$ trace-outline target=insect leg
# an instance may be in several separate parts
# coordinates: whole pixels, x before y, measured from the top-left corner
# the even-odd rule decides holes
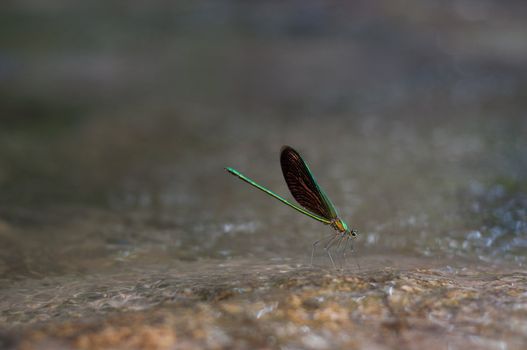
[[[342,253],[339,253],[339,250],[342,242],[345,237],[345,233],[342,233],[340,237],[337,242],[337,247],[336,245],[335,252],[337,253],[337,257],[338,259],[341,254]],[[342,267],[342,259],[340,259],[341,265],[341,269]]]
[[[313,260],[315,251],[318,244],[318,243],[327,238],[331,239],[332,237],[333,239],[333,234],[331,234],[331,235],[325,238],[322,238],[314,242],[313,245],[311,257],[311,265],[313,265]]]
[[[358,268],[359,271],[360,269],[360,265],[358,260],[354,253],[355,253],[353,242],[351,242],[351,246],[350,250],[352,254],[352,258],[353,257]]]
[[[335,234],[327,243],[324,248],[326,251],[335,269],[337,269],[333,258],[330,252],[330,249],[333,244],[334,244],[335,240],[335,239],[339,237],[339,234]]]
[[[350,236],[348,235],[347,234],[343,250],[343,259],[345,265],[346,263],[347,253],[348,245],[350,241]]]

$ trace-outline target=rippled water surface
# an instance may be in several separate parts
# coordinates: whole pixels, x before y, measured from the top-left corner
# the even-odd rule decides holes
[[[131,7],[124,16],[96,7],[9,5],[2,25],[13,37],[0,57],[0,81],[10,87],[0,89],[2,99],[0,133],[0,329],[15,335],[38,326],[128,312],[146,312],[162,305],[212,304],[234,294],[236,306],[264,300],[254,306],[257,319],[280,308],[290,295],[276,286],[277,276],[326,276],[335,272],[322,248],[317,250],[313,268],[309,264],[313,242],[330,234],[331,229],[300,214],[224,172],[228,165],[287,198],[291,198],[282,177],[278,157],[282,144],[297,148],[348,224],[361,232],[341,273],[366,280],[387,268],[403,272],[426,267],[465,290],[476,273],[480,281],[512,279],[520,288],[525,286],[524,268],[527,261],[527,122],[525,110],[527,48],[524,41],[523,4],[507,8],[495,2],[434,5],[417,2],[405,10],[381,1],[378,6],[359,4],[339,9],[309,4],[299,13],[286,6],[260,4],[253,7],[219,4],[175,6],[167,10],[162,4]],[[471,346],[520,348],[526,339],[525,292],[513,291],[486,304],[493,311],[517,301],[518,325],[493,335],[469,331],[452,340],[455,348],[471,333]],[[311,333],[299,327],[296,342],[289,343],[272,332],[262,343],[251,338],[239,346],[332,348],[329,333]],[[215,335],[213,343],[228,347],[236,336]],[[410,275],[378,282],[388,290]],[[0,337],[0,344],[18,344],[15,336]],[[238,323],[218,322],[225,333]],[[250,292],[264,288],[274,299]],[[30,40],[17,21],[38,37]],[[91,30],[72,19],[80,14]],[[343,346],[349,340],[341,339],[332,346]],[[499,323],[490,310],[489,322]],[[369,345],[361,337],[356,345]],[[268,325],[282,324],[275,318]]]

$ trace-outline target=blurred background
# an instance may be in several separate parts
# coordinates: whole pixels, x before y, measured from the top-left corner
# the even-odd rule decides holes
[[[346,221],[362,233],[356,244],[358,257],[374,254],[473,260],[525,264],[527,241],[527,125],[525,111],[527,104],[527,3],[521,1],[464,0],[460,1],[226,1],[87,1],[3,1],[0,12],[0,273],[2,282],[70,273],[80,274],[135,267],[140,275],[141,266],[223,260],[307,262],[313,241],[330,233],[330,229],[299,214],[225,173],[223,167],[230,166],[290,199],[278,162],[280,147],[287,143],[300,151]],[[329,263],[320,253],[320,264]]]

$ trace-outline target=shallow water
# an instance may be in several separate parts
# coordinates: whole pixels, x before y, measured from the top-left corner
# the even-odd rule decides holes
[[[527,123],[524,117],[527,49],[523,42],[522,4],[510,9],[492,1],[477,11],[469,5],[414,5],[411,12],[381,2],[378,6],[356,5],[341,10],[307,5],[303,14],[278,6],[284,17],[271,16],[278,9],[261,3],[255,9],[217,5],[134,8],[124,16],[109,14],[97,7],[78,8],[65,5],[37,9],[29,5],[13,5],[1,16],[44,26],[26,28],[44,41],[13,41],[0,61],[0,78],[11,87],[0,91],[5,101],[0,136],[0,331],[0,343],[20,345],[20,339],[43,326],[51,342],[60,337],[60,325],[72,323],[85,335],[76,321],[85,320],[101,326],[123,311],[142,316],[168,309],[193,325],[202,324],[201,316],[216,319],[204,331],[225,347],[327,348],[348,345],[349,338],[331,341],[334,329],[321,327],[312,333],[288,311],[280,308],[303,286],[317,294],[318,280],[335,278],[337,284],[356,283],[353,298],[367,298],[402,281],[421,286],[419,297],[441,320],[415,336],[434,339],[440,349],[441,335],[450,334],[452,347],[520,348],[526,342],[525,275],[527,236]],[[334,271],[322,248],[316,251],[315,267],[309,267],[312,243],[330,234],[332,229],[303,216],[223,171],[229,165],[274,191],[291,199],[281,174],[277,153],[285,143],[299,150],[347,223],[361,232],[341,272]],[[363,317],[377,318],[380,329],[401,327],[393,341],[400,341],[411,323],[374,297],[379,313],[350,307],[350,322],[341,326],[358,332],[355,347],[393,347],[393,343],[369,342]],[[475,321],[471,310],[455,310],[469,321],[450,322],[455,312],[447,304],[428,304],[437,296],[429,282],[438,273],[454,294],[470,289],[482,300],[484,321]],[[250,305],[262,319],[237,336],[233,330],[244,322],[217,319],[210,315]],[[182,347],[215,346],[200,341],[189,325]],[[516,323],[510,329],[501,327],[499,311],[511,312]],[[415,305],[405,317],[428,322],[430,317]],[[81,13],[88,22],[99,24],[89,31],[70,20]],[[382,275],[386,278],[367,293],[358,286]],[[332,302],[343,292],[330,283],[323,294]],[[3,21],[14,37],[25,35],[17,23]],[[290,336],[276,334],[285,322],[293,322]],[[284,274],[294,282],[283,288],[276,283]],[[309,315],[311,294],[299,296]],[[286,314],[279,319],[262,317],[276,310]],[[210,308],[193,318],[192,307]],[[166,325],[181,339],[180,325]],[[81,341],[62,346],[93,348]],[[486,287],[493,280],[504,293]],[[264,329],[264,339],[249,335]],[[178,26],[161,26],[177,18]],[[84,33],[82,44],[72,33]],[[27,346],[45,347],[36,340]],[[423,343],[408,341],[415,349]]]

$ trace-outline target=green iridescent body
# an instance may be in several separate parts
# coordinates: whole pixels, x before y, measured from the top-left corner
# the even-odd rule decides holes
[[[326,194],[315,179],[308,166],[296,151],[288,146],[283,146],[281,153],[281,161],[282,169],[287,184],[291,192],[295,198],[303,207],[296,205],[252,180],[231,167],[225,168],[228,172],[262,191],[301,213],[309,217],[325,224],[329,225],[338,232],[355,238],[357,234],[355,230],[349,230],[348,225],[340,218],[337,210]]]
[[[257,183],[242,174],[236,170],[230,167],[226,167],[226,170],[230,173],[238,177],[242,180],[257,188],[267,194],[277,199],[283,203],[298,211],[303,214],[308,216],[316,220],[326,224],[331,224],[331,221],[308,211],[288,201],[282,197]]]

